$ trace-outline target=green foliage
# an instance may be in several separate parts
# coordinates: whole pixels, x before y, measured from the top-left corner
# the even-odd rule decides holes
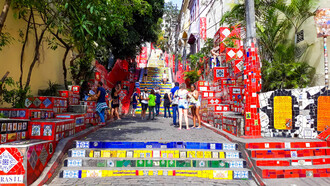
[[[0,113],[0,118],[5,118],[4,114],[2,113]]]
[[[49,79],[48,84],[48,88],[44,90],[40,90],[38,91],[38,95],[43,96],[58,96],[58,90],[60,89],[61,85],[54,82],[51,82]]]
[[[2,48],[7,45],[11,43],[10,42],[13,40],[13,36],[12,38],[9,33],[5,32],[4,33],[0,33],[0,51],[2,51]]]
[[[76,84],[80,84],[80,82],[84,81],[88,81],[93,78],[94,72],[94,68],[91,63],[92,59],[89,58],[89,56],[84,56],[74,61],[70,68],[72,77]]]
[[[268,91],[278,89],[303,88],[310,85],[312,79],[315,73],[315,69],[307,64],[304,60],[302,55],[308,50],[308,45],[303,45],[297,46],[294,42],[294,35],[288,35],[292,27],[294,30],[294,34],[298,32],[302,25],[306,20],[314,15],[313,9],[316,1],[312,0],[274,0],[256,0],[255,3],[256,27],[257,35],[260,49],[259,52],[263,65],[262,69],[263,91]],[[231,25],[240,25],[245,26],[245,7],[243,2],[240,4],[235,5],[230,12],[226,12],[221,21],[221,23],[227,23]]]
[[[199,80],[200,76],[200,73],[199,75],[197,70],[192,70],[190,71],[184,72],[185,76],[184,77],[185,80],[189,79],[189,84],[193,84],[197,82]]]
[[[2,86],[3,89],[2,94],[2,98],[0,101],[1,105],[2,104],[5,102],[11,104],[12,107],[15,108],[24,108],[25,106],[25,102],[26,98],[30,97],[30,88],[29,86],[25,88],[20,88],[19,82],[15,82],[10,76],[9,78],[7,78]]]

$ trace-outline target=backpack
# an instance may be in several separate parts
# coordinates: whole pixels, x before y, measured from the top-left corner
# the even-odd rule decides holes
[[[178,105],[179,100],[178,97],[178,91],[179,90],[175,91],[174,96],[173,94],[172,105]]]

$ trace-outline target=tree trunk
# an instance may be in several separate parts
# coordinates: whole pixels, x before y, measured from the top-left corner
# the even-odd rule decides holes
[[[7,71],[5,75],[4,75],[0,81],[1,85],[0,83],[0,97],[2,95],[2,91],[3,91],[2,87],[9,74],[9,71]]]
[[[30,14],[29,19],[27,25],[25,36],[25,39],[24,39],[21,51],[20,62],[20,77],[19,81],[20,85],[20,88],[23,89],[23,67],[24,57],[25,49],[28,39],[30,26],[32,15],[33,14]]]
[[[8,14],[11,2],[11,0],[5,0],[4,6],[0,16],[0,34],[1,36],[3,25],[4,27],[4,23]]]
[[[66,48],[62,61],[63,73],[64,77],[64,81],[65,89],[68,90],[67,77],[66,61],[67,56],[71,48],[70,47],[66,47]]]

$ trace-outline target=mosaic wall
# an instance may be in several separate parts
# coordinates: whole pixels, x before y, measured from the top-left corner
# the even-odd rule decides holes
[[[321,132],[327,129],[330,125],[330,90],[326,90],[325,87],[311,87],[311,88],[287,90],[277,90],[259,94],[260,98],[259,99],[261,111],[260,110],[261,128],[261,134],[265,137],[288,137],[311,138],[315,138]]]

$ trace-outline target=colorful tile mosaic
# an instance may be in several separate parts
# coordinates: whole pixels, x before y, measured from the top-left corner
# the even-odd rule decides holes
[[[18,162],[6,149],[0,156],[0,171],[3,171],[4,173],[8,173]]]
[[[79,178],[79,171],[77,170],[64,170],[63,173],[63,178]]]
[[[68,167],[81,167],[82,165],[82,159],[68,159],[67,164]]]
[[[71,157],[85,157],[86,156],[85,151],[86,150],[71,150]]]

